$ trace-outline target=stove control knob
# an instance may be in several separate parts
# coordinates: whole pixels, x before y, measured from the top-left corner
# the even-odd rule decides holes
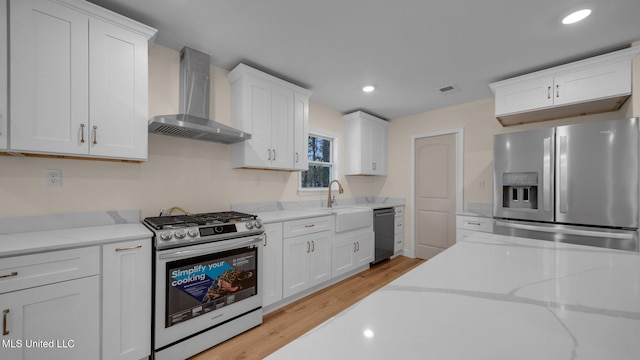
[[[172,232],[168,231],[164,231],[160,233],[160,238],[165,241],[170,240],[172,238],[173,234]]]
[[[255,228],[259,229],[262,228],[263,224],[262,224],[261,220],[256,220],[254,223]]]
[[[246,227],[251,230],[252,228],[253,230],[254,224],[252,221],[247,221],[249,222],[246,222]]]
[[[175,236],[177,239],[181,239],[185,238],[187,234],[186,230],[182,229],[175,231]]]
[[[191,237],[197,237],[199,234],[199,232],[197,228],[192,228],[188,230],[188,235]]]

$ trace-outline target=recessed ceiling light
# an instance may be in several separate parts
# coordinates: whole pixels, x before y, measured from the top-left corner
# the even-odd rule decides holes
[[[566,25],[575,23],[580,21],[584,19],[590,15],[592,11],[591,9],[582,9],[572,13],[565,17],[562,21],[562,23]]]
[[[371,92],[375,90],[375,86],[371,85],[367,85],[369,86],[365,86],[361,89],[365,92]]]

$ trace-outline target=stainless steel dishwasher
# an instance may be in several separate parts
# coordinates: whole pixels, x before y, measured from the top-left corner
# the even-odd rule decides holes
[[[394,248],[394,231],[395,213],[394,208],[386,208],[376,209],[373,211],[374,221],[375,245],[375,249],[374,260],[370,263],[373,265],[390,258],[393,254]]]

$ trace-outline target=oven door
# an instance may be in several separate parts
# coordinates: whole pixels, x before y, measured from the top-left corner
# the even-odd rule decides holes
[[[155,260],[154,348],[156,351],[166,346],[255,310],[262,306],[262,274],[259,269],[262,265],[262,248],[263,235],[215,242],[180,248],[156,251]]]

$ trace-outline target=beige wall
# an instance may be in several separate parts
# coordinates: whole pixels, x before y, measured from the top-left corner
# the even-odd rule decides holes
[[[143,217],[157,215],[160,209],[178,205],[192,212],[227,210],[232,203],[275,201],[323,200],[325,196],[297,196],[298,173],[258,170],[230,169],[230,145],[197,141],[149,134],[149,160],[142,164],[64,159],[0,157],[0,216],[14,216],[134,208],[140,208]],[[493,98],[487,99],[392,120],[389,129],[389,173],[387,177],[365,176],[339,176],[346,193],[337,197],[378,196],[404,197],[407,201],[405,247],[410,249],[410,172],[411,136],[451,128],[464,128],[464,202],[492,202],[492,136],[496,133],[551,126],[561,124],[640,115],[640,96],[635,96],[619,112],[515,127],[502,128],[494,117]],[[178,112],[178,83],[179,53],[155,44],[150,54],[149,109],[150,116]],[[220,122],[230,124],[230,90],[224,69],[212,67],[212,89],[211,116]],[[343,135],[342,114],[318,103],[310,101],[310,127]],[[62,169],[62,187],[44,187],[44,171],[51,168]],[[634,88],[640,88],[640,58],[634,61]]]
[[[179,206],[193,212],[227,210],[232,203],[276,201],[322,200],[325,196],[297,196],[298,173],[258,170],[230,169],[230,145],[197,141],[149,134],[149,160],[141,164],[82,160],[0,156],[0,216],[17,216],[133,208],[140,208],[143,217],[157,215],[160,209]],[[178,113],[179,53],[156,44],[151,51],[149,62],[149,115]],[[222,123],[230,124],[230,88],[226,79],[227,71],[212,66],[212,84],[211,117]],[[342,114],[318,103],[310,102],[310,127],[338,134],[343,134]],[[384,179],[367,178],[346,180],[340,176],[346,192],[338,198],[379,194]],[[44,170],[53,168],[62,170],[62,187],[44,187]]]

